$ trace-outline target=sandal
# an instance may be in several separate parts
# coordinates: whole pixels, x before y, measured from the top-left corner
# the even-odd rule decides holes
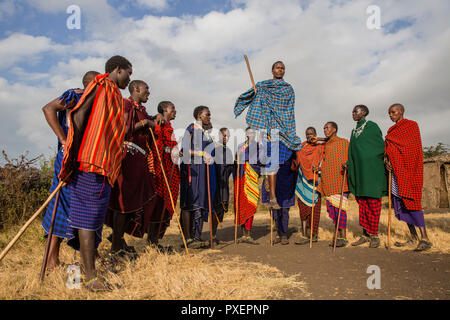
[[[238,240],[238,244],[239,242],[244,243],[255,245],[259,245],[260,244],[256,242],[252,237],[248,236],[243,236]]]
[[[276,244],[281,243],[281,237],[277,236],[276,236],[274,240],[273,238],[272,244]]]
[[[246,236],[244,236],[240,237],[238,240],[237,238],[237,243],[246,243],[247,241]]]
[[[356,241],[351,243],[352,246],[358,246],[366,243],[369,242],[369,238],[363,235],[364,236],[360,236],[360,238]]]
[[[206,247],[207,245],[206,246],[205,242],[198,238],[194,238],[189,247],[193,249],[201,249]]]
[[[58,270],[58,269],[62,269],[60,270],[65,271],[67,267],[68,266],[64,263],[60,263],[60,264],[53,268],[46,267],[45,272],[45,276],[49,276],[52,273]]]
[[[416,240],[415,240],[411,238],[410,237],[407,241],[403,242],[396,241],[394,244],[394,246],[399,247],[412,247],[416,246]]]
[[[418,252],[421,251],[425,251],[431,249],[432,245],[433,244],[429,241],[423,239],[421,239],[418,245],[414,251]]]
[[[113,287],[104,279],[99,279],[98,277],[94,277],[93,279],[87,281],[83,280],[83,287],[87,289],[92,292],[97,292],[112,291]]]
[[[336,247],[345,247],[348,243],[347,239],[343,238],[337,238],[337,242]]]
[[[304,236],[299,236],[299,239],[297,239],[293,242],[298,245],[302,245],[310,243],[310,239]]]
[[[137,259],[139,255],[137,253],[129,252],[123,249],[120,249],[119,251],[112,253],[111,254],[112,258],[116,258],[116,260],[124,259],[128,259],[131,261],[133,261]]]
[[[119,263],[118,259],[112,254],[108,254],[108,256],[104,257],[98,257],[95,262],[95,267],[99,269],[103,269],[106,272],[111,272],[116,273],[117,271],[117,267]]]
[[[369,248],[378,248],[380,245],[380,239],[375,235],[371,235],[370,238],[370,243]]]
[[[184,242],[186,242],[186,246],[189,247],[194,241],[195,240],[191,238],[189,239],[188,239]],[[184,248],[184,244],[181,244],[181,248]]]
[[[259,243],[254,240],[251,236],[247,236],[246,241],[246,243],[254,245],[259,245]]]
[[[343,247],[347,246],[348,242],[347,239],[343,238],[339,238],[339,236],[336,241],[336,247]],[[334,247],[334,238],[330,243],[329,241],[329,246]]]

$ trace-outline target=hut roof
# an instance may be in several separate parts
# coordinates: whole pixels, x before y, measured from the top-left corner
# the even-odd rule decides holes
[[[450,163],[450,153],[446,154],[445,154],[429,158],[425,159],[424,158],[424,163],[436,162],[449,163]]]

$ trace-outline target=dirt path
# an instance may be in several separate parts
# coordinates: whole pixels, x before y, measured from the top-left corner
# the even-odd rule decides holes
[[[307,283],[308,290],[311,294],[310,299],[450,299],[450,255],[435,253],[419,253],[393,249],[389,251],[385,248],[371,249],[367,247],[354,247],[338,248],[334,254],[326,241],[315,242],[311,250],[308,245],[299,246],[294,244],[294,237],[290,237],[290,245],[278,244],[272,247],[269,244],[269,227],[265,226],[263,221],[255,221],[252,234],[260,245],[240,244],[234,246],[234,227],[230,221],[225,221],[222,229],[218,231],[219,239],[226,241],[215,247],[224,255],[241,255],[250,261],[259,262],[274,266],[288,275],[301,273],[301,279]],[[377,265],[381,271],[381,289],[371,290],[367,288],[367,279],[372,275],[366,272],[369,265]],[[285,292],[285,299],[306,299],[300,292]],[[209,239],[208,225],[205,224],[203,239]]]

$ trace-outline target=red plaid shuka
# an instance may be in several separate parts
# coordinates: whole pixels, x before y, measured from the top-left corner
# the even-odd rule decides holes
[[[293,160],[291,168],[294,171],[298,171],[298,167],[300,166],[303,174],[307,180],[312,181],[314,177],[313,176],[313,172],[312,167],[320,165],[324,155],[324,144],[318,144],[316,145],[305,142],[302,143],[303,146],[302,149],[296,152],[296,158]],[[316,174],[316,181],[318,181],[318,177]]]
[[[396,178],[399,190],[399,195],[401,196],[406,208],[410,210],[418,211],[422,210],[421,202],[423,182],[423,152],[420,131],[417,123],[407,119],[402,119],[389,129],[385,139],[385,150],[393,169],[394,174]]]
[[[311,226],[311,214],[312,208],[306,205],[300,200],[298,198],[298,204],[300,217],[301,221],[306,221],[307,226],[310,228]],[[319,196],[316,203],[314,207],[314,211],[313,230],[313,234],[318,234],[319,223],[320,219],[321,205],[321,197],[319,193],[318,197]]]
[[[356,201],[358,202],[359,206],[359,220],[360,226],[366,230],[368,234],[375,235],[378,233],[379,221],[381,213],[381,209],[382,203],[381,198],[377,199],[376,198],[362,197],[356,197]]]
[[[86,88],[78,103],[72,110],[69,115],[70,123],[61,171],[59,177],[62,180],[66,180],[75,169],[78,162],[80,171],[91,172],[106,176],[111,186],[113,186],[119,174],[123,157],[123,145],[126,127],[124,118],[123,99],[118,87],[113,81],[108,78],[108,73],[97,75]],[[83,110],[87,110],[92,108],[88,119],[81,117]],[[87,124],[84,130],[80,130],[86,122],[87,119]]]
[[[168,151],[177,146],[177,143],[173,134],[173,129],[170,122],[166,121],[164,125],[156,125],[154,131],[158,146],[159,153],[161,157],[166,176],[169,183],[174,203],[176,205],[179,191],[180,177],[180,173],[178,165],[173,163],[171,155]],[[166,208],[171,214],[175,213],[173,211],[172,205],[166,183],[161,169],[161,165],[156,157],[157,156],[154,144],[151,146],[154,159],[155,182],[157,193],[160,197],[164,199],[166,204]]]
[[[343,179],[342,168],[342,164],[346,164],[348,160],[348,152],[349,140],[335,136],[327,141],[325,145],[324,158],[321,169],[322,174],[318,190],[321,192],[323,196],[329,196],[337,194],[341,195]],[[347,180],[344,183],[344,193],[349,191]]]

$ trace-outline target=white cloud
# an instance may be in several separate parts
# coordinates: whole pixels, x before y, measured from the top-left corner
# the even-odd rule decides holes
[[[168,1],[166,0],[137,0],[137,3],[142,6],[152,9],[161,10],[166,9],[168,6]]]
[[[235,121],[232,109],[237,96],[252,87],[242,55],[248,54],[256,82],[271,78],[270,67],[275,60],[283,60],[287,68],[285,80],[292,84],[296,93],[296,110],[297,132],[304,140],[304,129],[313,124],[321,133],[324,122],[331,120],[338,122],[340,135],[348,137],[354,124],[350,116],[353,105],[364,103],[371,109],[369,118],[377,122],[385,133],[392,124],[386,114],[388,106],[395,102],[403,103],[407,109],[407,117],[419,121],[425,146],[441,142],[450,143],[450,131],[446,122],[449,117],[450,29],[448,22],[449,8],[446,1],[423,2],[419,0],[404,2],[379,0],[383,24],[407,17],[414,17],[415,24],[394,34],[384,34],[382,30],[369,31],[366,27],[368,0],[342,2],[338,5],[330,6],[330,1],[312,1],[307,7],[305,1],[240,0],[232,2],[238,6],[226,13],[214,12],[201,16],[159,17],[148,15],[138,20],[122,17],[104,1],[95,2],[104,11],[86,10],[86,14],[93,32],[86,39],[77,41],[63,52],[48,71],[51,88],[35,88],[18,83],[1,85],[0,97],[7,97],[7,102],[0,107],[0,119],[6,119],[22,98],[22,91],[28,92],[37,98],[21,105],[19,128],[18,134],[38,151],[46,153],[55,140],[36,106],[40,106],[68,88],[79,87],[84,72],[93,69],[102,72],[107,58],[116,54],[125,55],[133,64],[133,79],[143,79],[149,83],[151,94],[147,107],[150,113],[155,113],[157,103],[162,100],[173,100],[178,110],[174,127],[185,128],[192,120],[193,107],[201,104],[210,105],[215,127],[227,126],[231,128],[245,127],[245,114]],[[35,56],[49,50],[59,52],[49,38],[32,37],[37,44]],[[61,4],[35,0],[42,10],[55,10]],[[8,55],[21,57],[8,65],[18,68],[17,64],[25,58],[20,55],[20,45]],[[33,121],[25,119],[27,114],[33,114]],[[95,20],[102,12],[102,20]]]
[[[20,33],[13,33],[8,38],[0,40],[0,62],[1,60],[0,69],[4,69],[12,66],[17,63],[25,61],[33,63],[39,62],[41,58],[40,54],[52,51],[53,52],[61,51],[64,47],[63,45],[54,44],[49,37],[39,36],[36,37]]]

